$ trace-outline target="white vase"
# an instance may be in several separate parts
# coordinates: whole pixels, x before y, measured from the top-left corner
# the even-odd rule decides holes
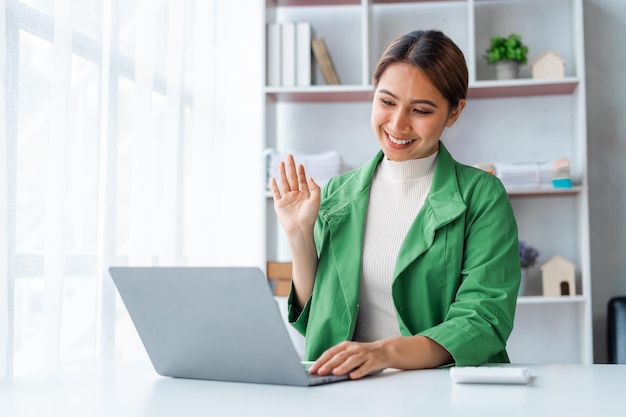
[[[519,289],[518,293],[518,297],[524,296],[526,291],[526,286],[529,274],[529,268],[527,267],[522,267],[521,270],[521,276]]]
[[[495,78],[498,80],[514,79],[518,78],[519,74],[519,62],[515,61],[501,61],[494,64],[494,68]]]

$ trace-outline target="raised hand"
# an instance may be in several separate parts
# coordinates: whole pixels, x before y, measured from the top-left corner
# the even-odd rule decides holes
[[[311,177],[307,180],[304,167],[301,164],[296,167],[295,161],[292,155],[288,155],[285,162],[280,161],[279,168],[279,172],[280,190],[275,179],[271,178],[271,188],[274,202],[274,206],[279,222],[288,235],[294,234],[305,234],[312,233],[314,224],[317,217],[320,205],[320,188]]]

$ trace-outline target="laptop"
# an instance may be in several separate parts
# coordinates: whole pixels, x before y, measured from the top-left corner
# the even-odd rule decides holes
[[[302,386],[316,385],[350,379],[347,375],[337,376],[310,375],[294,347],[269,284],[260,268],[252,267],[110,267],[109,271],[156,372],[163,376],[196,379]]]

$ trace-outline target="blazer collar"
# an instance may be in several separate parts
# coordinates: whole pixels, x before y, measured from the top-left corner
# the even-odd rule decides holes
[[[350,173],[343,183],[323,200],[320,207],[320,217],[327,223],[330,236],[330,244],[338,274],[345,296],[353,298],[347,301],[356,305],[358,298],[358,289],[361,268],[363,233],[372,176],[383,155],[380,150],[375,157],[360,168]],[[408,232],[399,253],[394,274],[396,278],[412,262],[432,246],[436,230],[457,218],[465,212],[466,206],[459,190],[457,171],[457,164],[440,141],[437,163],[430,192],[423,206]]]
[[[400,249],[394,273],[396,277],[410,264],[432,246],[436,230],[451,222],[463,214],[467,208],[460,191],[458,182],[457,169],[458,164],[451,156],[441,141],[440,143],[437,162],[430,191],[425,203],[412,224]]]
[[[350,311],[356,311],[358,302],[362,254],[362,246],[364,225],[368,202],[371,179],[378,163],[383,158],[382,150],[371,160],[358,169],[348,174],[344,181],[321,202],[320,211],[320,218],[327,224],[329,236],[330,253],[333,257],[332,263],[335,267],[346,303],[350,307]],[[352,316],[352,320],[356,320],[356,316]]]

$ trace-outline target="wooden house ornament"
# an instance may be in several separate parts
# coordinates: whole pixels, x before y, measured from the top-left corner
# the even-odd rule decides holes
[[[575,264],[572,262],[558,255],[556,255],[541,266],[543,289],[543,295],[556,297],[566,295],[573,296],[576,294],[575,279]]]
[[[547,50],[538,55],[531,63],[532,77],[534,79],[560,79],[565,77],[565,61],[560,56],[559,52]]]

